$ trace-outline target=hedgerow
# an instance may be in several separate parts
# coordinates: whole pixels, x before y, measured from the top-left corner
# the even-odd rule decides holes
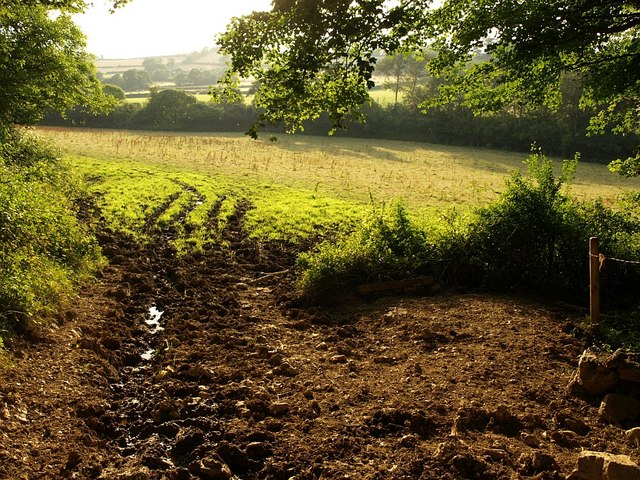
[[[630,196],[616,209],[606,207],[600,202],[581,202],[571,196],[570,189],[578,158],[565,162],[559,176],[554,173],[552,161],[540,152],[534,152],[527,161],[527,174],[514,173],[507,179],[505,191],[492,203],[464,216],[451,211],[422,228],[413,223],[401,206],[386,214],[375,213],[351,234],[336,241],[324,243],[314,252],[301,255],[298,262],[300,273],[299,285],[303,294],[309,297],[325,296],[370,281],[399,278],[426,273],[434,274],[441,283],[504,291],[523,290],[547,292],[575,296],[584,294],[588,286],[588,262],[587,247],[590,236],[600,237],[603,250],[609,255],[632,259],[640,259],[640,220],[636,214],[638,197]],[[638,290],[640,275],[627,275],[624,280],[628,291]]]
[[[81,192],[71,173],[61,162],[52,148],[25,134],[14,132],[0,144],[0,337],[11,332],[19,332],[32,324],[42,322],[72,294],[74,285],[80,277],[89,273],[101,260],[99,248],[88,227],[77,219],[77,206]]]

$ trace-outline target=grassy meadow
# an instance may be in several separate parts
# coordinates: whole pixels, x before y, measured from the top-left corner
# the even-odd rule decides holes
[[[510,172],[523,167],[525,154],[405,142],[281,135],[275,143],[265,138],[255,141],[240,134],[173,134],[119,131],[41,128],[37,134],[49,139],[62,149],[67,160],[88,182],[92,191],[98,194],[105,217],[120,229],[143,236],[151,217],[161,226],[173,224],[182,211],[188,212],[181,226],[188,234],[181,237],[180,249],[187,244],[198,246],[214,239],[221,223],[240,199],[247,199],[256,207],[247,214],[248,226],[258,238],[294,240],[354,222],[371,206],[401,201],[416,220],[427,222],[436,214],[454,208],[462,211],[489,203],[500,193]],[[599,198],[611,205],[623,190],[640,188],[640,179],[624,179],[610,173],[604,165],[581,163],[571,192],[580,199]],[[216,212],[215,226],[210,217],[213,208]]]

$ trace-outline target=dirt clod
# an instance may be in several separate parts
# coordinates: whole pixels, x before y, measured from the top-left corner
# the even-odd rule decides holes
[[[571,320],[526,299],[467,294],[414,297],[389,295],[325,307],[306,307],[292,296],[295,252],[282,245],[255,244],[241,229],[247,205],[241,204],[221,235],[224,243],[193,256],[177,257],[167,241],[172,231],[148,231],[153,241],[145,246],[106,229],[99,236],[110,264],[94,283],[85,287],[69,315],[62,315],[59,327],[41,333],[47,342],[13,341],[13,366],[0,371],[0,479],[205,479],[282,480],[344,479],[387,480],[565,478],[576,466],[580,450],[609,451],[638,460],[637,440],[628,441],[622,426],[603,424],[598,418],[598,402],[568,393],[566,389],[584,346],[565,326]],[[156,325],[147,324],[149,309],[154,305],[163,312]]]

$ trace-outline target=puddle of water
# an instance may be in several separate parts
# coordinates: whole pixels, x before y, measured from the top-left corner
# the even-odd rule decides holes
[[[145,352],[146,353],[141,354],[142,359],[148,361],[152,358],[155,352],[155,350],[154,349],[150,349]]]
[[[155,305],[154,305],[149,308],[149,318],[144,322],[152,328],[151,333],[154,334],[165,329],[159,325],[160,319],[165,311],[160,311]]]

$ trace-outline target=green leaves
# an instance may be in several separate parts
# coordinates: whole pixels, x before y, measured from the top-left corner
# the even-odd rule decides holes
[[[48,109],[63,112],[76,106],[83,106],[92,111],[104,111],[114,104],[113,98],[105,96],[100,83],[96,78],[92,57],[85,52],[85,37],[69,16],[85,7],[83,2],[53,1],[5,1],[0,11],[0,128],[5,130],[14,124],[31,125],[37,123]]]
[[[453,102],[470,107],[477,114],[488,114],[506,109],[529,110],[541,106],[554,110],[561,105],[561,82],[567,73],[579,76],[585,85],[582,106],[589,107],[595,116],[590,132],[597,133],[609,128],[619,133],[639,132],[640,122],[637,106],[640,98],[640,6],[632,0],[446,0],[437,9],[427,0],[404,1],[392,6],[381,0],[275,0],[272,12],[259,12],[234,20],[220,40],[223,52],[232,55],[230,70],[245,78],[253,77],[260,83],[259,104],[266,111],[251,132],[269,123],[283,122],[290,131],[300,130],[304,119],[315,118],[324,110],[330,115],[334,129],[344,127],[346,117],[361,118],[358,107],[368,100],[367,89],[372,87],[376,52],[434,51],[436,55],[429,63],[430,72],[443,78],[438,97],[423,105],[426,109]]]
[[[72,291],[73,284],[78,277],[89,272],[101,259],[96,241],[89,233],[86,227],[78,222],[72,200],[78,194],[71,175],[62,166],[51,150],[31,138],[14,135],[8,141],[0,144],[0,323],[2,327],[18,328],[26,321],[34,321],[35,314],[44,313],[57,307]]]
[[[257,12],[241,18],[234,19],[227,32],[219,38],[222,53],[232,54],[230,71],[244,78],[253,78],[260,86],[255,99],[256,106],[263,108],[264,112],[258,122],[250,131],[254,134],[260,128],[269,124],[282,123],[288,131],[300,131],[305,120],[317,118],[322,112],[327,112],[331,121],[332,131],[343,127],[348,119],[361,119],[360,106],[368,100],[367,89],[373,86],[372,77],[376,60],[373,52],[383,45],[386,34],[382,30],[382,23],[385,19],[382,0],[363,0],[356,2],[341,0],[276,1],[272,12]],[[230,74],[225,81],[230,82],[234,77]]]

